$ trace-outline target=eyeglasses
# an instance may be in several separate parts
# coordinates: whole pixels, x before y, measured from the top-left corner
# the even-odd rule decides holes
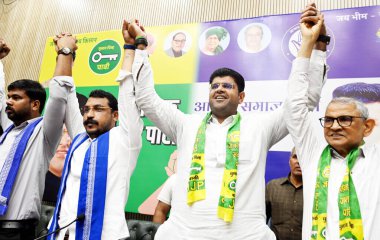
[[[173,40],[174,42],[179,43],[185,43],[187,41],[185,40]]]
[[[215,90],[219,88],[220,84],[222,87],[222,88],[230,90],[233,89],[234,85],[235,84],[229,83],[212,83],[211,85],[210,83],[210,88],[211,90]]]
[[[108,109],[113,109],[110,107],[106,107],[97,105],[95,106],[91,106],[93,107],[87,106],[82,107],[82,111],[84,114],[88,114],[91,110],[95,110],[93,111],[99,113],[103,112]]]
[[[364,117],[348,116],[340,116],[336,118],[330,117],[323,117],[319,119],[320,123],[321,123],[322,127],[327,128],[332,127],[334,123],[335,120],[337,120],[337,123],[342,127],[347,127],[351,126],[352,122],[354,118],[358,118],[365,119]]]

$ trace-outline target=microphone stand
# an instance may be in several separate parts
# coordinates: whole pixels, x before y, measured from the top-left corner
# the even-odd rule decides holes
[[[68,227],[75,222],[84,220],[85,218],[85,214],[81,214],[79,215],[78,215],[76,219],[73,220],[73,221],[66,225],[52,232],[39,237],[34,239],[35,240],[39,240],[56,233]]]

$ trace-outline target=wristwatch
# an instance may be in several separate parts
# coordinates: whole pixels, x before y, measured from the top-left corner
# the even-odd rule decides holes
[[[67,47],[64,47],[62,48],[57,52],[59,56],[59,54],[67,55],[71,54],[74,55],[74,51],[71,49]]]
[[[148,46],[148,42],[146,38],[142,36],[138,36],[137,38],[136,36],[135,43],[135,47],[136,45],[136,49],[138,45],[141,44],[145,46],[146,47]]]
[[[330,36],[324,35],[319,35],[319,38],[318,36],[317,41],[319,41],[325,43],[327,44],[325,45],[329,45],[331,38]]]

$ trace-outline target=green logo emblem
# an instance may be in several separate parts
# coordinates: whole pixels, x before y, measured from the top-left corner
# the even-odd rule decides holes
[[[351,231],[347,231],[349,232],[344,233],[342,237],[339,239],[344,240],[357,240],[357,239]]]
[[[112,40],[104,40],[100,42],[92,49],[92,50],[89,57],[89,65],[92,71],[97,74],[106,74],[112,71],[118,64],[120,60],[121,56],[121,49],[119,45],[116,41]]]
[[[228,187],[231,191],[235,191],[236,187],[236,180],[233,180],[229,182]]]
[[[193,162],[190,169],[191,171],[190,170],[190,175],[192,175],[199,174],[202,170],[203,169],[201,165],[197,163]]]

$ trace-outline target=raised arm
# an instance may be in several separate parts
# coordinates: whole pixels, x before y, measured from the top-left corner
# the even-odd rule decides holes
[[[319,103],[322,88],[326,80],[328,67],[326,63],[326,43],[321,41],[315,42],[314,40],[309,43],[304,42],[299,54],[298,58],[294,61],[289,79],[289,81],[294,81],[304,79],[308,75],[309,82],[307,86],[305,86],[306,94],[305,92],[306,106],[309,111],[313,111]],[[288,110],[279,109],[279,110],[271,114],[269,118],[265,123],[271,126],[267,128],[270,133],[266,134],[271,137],[269,137],[270,142],[269,146],[271,146],[283,138],[289,131],[285,130],[286,125],[283,119],[283,114],[288,114]],[[315,21],[315,16],[320,15],[314,3],[310,3],[303,11],[301,15],[300,21],[306,22],[307,27]],[[326,35],[326,28],[323,22],[322,23],[319,34],[315,36],[317,37],[320,35]],[[307,47],[306,44],[310,44]]]
[[[307,106],[308,100],[309,77],[306,73],[303,78],[290,78],[288,85],[288,97],[285,103],[285,110],[287,113],[285,119],[287,126],[297,150],[297,152],[300,156],[300,163],[302,167],[304,164],[302,155],[309,154],[311,152],[305,152],[305,147],[314,142],[317,142],[316,135],[312,133],[313,129],[311,126],[312,117]],[[302,41],[301,48],[298,54],[298,58],[294,61],[306,61],[310,58],[313,47],[320,33],[320,31],[323,25],[323,15],[319,14],[316,16],[312,16],[302,19],[300,24],[302,35]]]
[[[45,142],[49,147],[49,149],[53,154],[62,134],[62,128],[65,116],[67,103],[68,93],[70,89],[65,82],[69,82],[72,74],[72,67],[73,57],[71,53],[67,55],[63,54],[58,54],[56,64],[54,75],[49,84],[49,97],[45,111],[43,125],[43,129],[45,138]],[[63,46],[69,47],[76,50],[75,39],[67,34],[59,34],[54,40],[57,54],[62,47]]]
[[[285,137],[289,132],[286,124],[284,119],[289,113],[288,109],[283,106],[278,109],[279,110],[274,111],[267,115],[265,121],[263,121],[262,128],[266,132],[265,136],[267,136],[266,140],[268,143],[268,150],[275,144]],[[304,57],[298,57],[293,61],[292,68],[288,81],[296,81],[307,78],[308,74],[310,71],[310,58]],[[318,84],[322,85],[322,70],[318,71],[315,67],[315,75],[319,75],[314,87],[305,86],[305,106],[309,109],[314,109],[317,103],[314,102],[317,95],[319,94],[315,93],[314,100],[309,99],[308,91],[316,92]],[[285,100],[285,104],[290,96],[291,93],[288,93],[287,100]]]
[[[326,62],[327,55],[326,57],[327,41],[317,41],[314,46],[314,50],[312,52],[310,60],[310,64],[308,72],[309,77],[308,96],[308,107],[309,111],[313,111],[318,104],[320,99],[321,90],[327,78],[328,66]],[[310,3],[312,4],[308,4],[301,14],[300,21],[311,22],[310,18],[312,18],[321,13],[316,9],[315,3]],[[323,36],[327,36],[326,26],[323,21],[320,31],[319,35]]]
[[[58,96],[63,101],[65,101],[65,113],[63,122],[65,123],[69,134],[72,139],[78,134],[85,131],[83,124],[83,119],[80,110],[78,101],[75,90],[75,85],[74,81],[72,77],[72,71],[73,63],[75,59],[73,58],[74,54],[73,54],[77,49],[76,38],[69,33],[64,33],[57,36],[54,40],[55,44],[55,48],[58,54],[57,59],[57,67],[55,71],[53,80],[51,83],[50,89],[52,88],[57,90],[57,93],[59,93],[62,95]]]
[[[122,129],[125,135],[129,138],[130,148],[135,148],[140,149],[142,145],[141,135],[143,127],[143,123],[140,117],[140,113],[135,102],[135,97],[134,92],[133,81],[132,66],[134,58],[135,53],[134,46],[134,38],[131,37],[128,32],[128,23],[124,20],[123,24],[122,31],[124,42],[127,47],[124,51],[124,56],[121,69],[118,76],[117,80],[120,84],[118,97],[119,119],[120,126]]]
[[[177,132],[181,131],[184,121],[185,115],[173,105],[165,101],[158,96],[154,88],[154,85],[152,69],[149,61],[147,52],[145,50],[146,46],[143,44],[139,44],[136,53],[132,71],[136,82],[135,86],[136,94],[136,103],[144,112],[144,113],[157,127],[174,141],[177,142]],[[129,27],[129,31],[133,36],[142,37],[146,35],[139,26],[139,21],[133,20]]]
[[[1,61],[4,58],[9,54],[10,50],[9,46],[6,44],[5,40],[0,37],[0,126],[5,130],[7,126],[11,124],[11,122],[8,118],[5,112],[6,103],[5,88],[5,76],[3,68],[3,65]]]
[[[319,42],[315,43],[315,41],[310,43],[310,45],[305,48],[305,43],[303,44],[302,55],[297,58],[293,63],[292,70],[289,79],[303,79],[307,76],[309,76],[311,80],[309,85],[305,89],[307,90],[305,95],[306,97],[306,107],[312,112],[319,102],[321,90],[326,78],[326,72],[327,68],[326,61],[326,43]],[[267,136],[266,140],[268,143],[267,145],[269,148],[275,144],[288,134],[288,130],[284,121],[284,115],[288,114],[288,112],[282,108],[267,115],[262,128],[266,132],[265,136]],[[306,21],[305,19],[319,14],[314,4],[309,4],[304,10],[300,19]],[[322,24],[323,29],[324,29],[322,34],[326,34],[325,26]],[[313,51],[313,45],[315,48]]]

